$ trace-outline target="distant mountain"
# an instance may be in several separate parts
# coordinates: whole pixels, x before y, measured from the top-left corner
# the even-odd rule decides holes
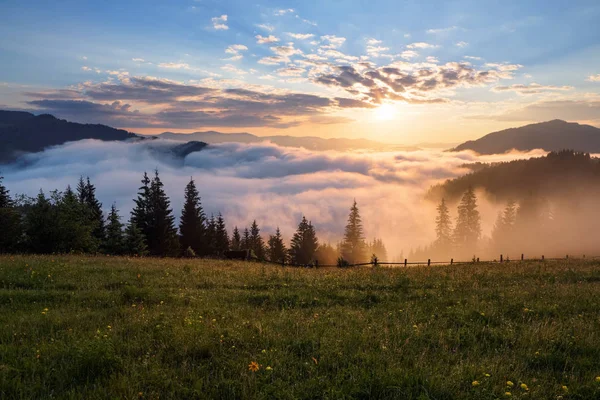
[[[48,147],[62,144],[66,142],[87,139],[94,139],[108,141],[119,141],[138,137],[127,131],[97,124],[80,124],[58,119],[51,115],[45,114],[36,116],[27,112],[11,111],[0,111],[0,162],[9,162],[16,159],[21,153],[38,152]]]
[[[583,125],[576,123],[570,123],[560,120],[554,120],[546,122],[532,124],[517,128],[513,128],[491,133],[479,139],[472,141],[468,141],[456,147],[452,151],[472,150],[481,154],[499,154],[507,152],[513,149],[524,151],[536,149],[543,149],[547,151],[558,151],[564,149],[569,149],[581,152],[600,153],[600,129],[587,125]]]
[[[585,153],[580,153],[565,150],[558,152],[552,152],[543,157],[490,164],[475,163],[467,166],[472,172],[460,177],[448,180],[441,184],[432,187],[426,196],[429,200],[438,201],[442,198],[452,202],[457,201],[469,187],[485,190],[493,200],[504,201],[511,199],[517,201],[532,194],[547,197],[560,196],[572,198],[592,198],[600,193],[600,160]]]
[[[211,144],[231,142],[244,143],[256,143],[268,141],[280,146],[295,147],[300,147],[312,150],[338,150],[342,151],[363,149],[376,150],[417,150],[419,147],[403,147],[383,143],[366,139],[353,139],[335,138],[327,139],[316,137],[274,136],[258,136],[248,133],[222,133],[214,131],[208,131],[204,132],[196,132],[188,134],[168,132],[163,133],[157,136],[164,139],[183,141],[199,141]]]

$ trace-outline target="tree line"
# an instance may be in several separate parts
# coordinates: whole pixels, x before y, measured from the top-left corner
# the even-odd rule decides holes
[[[115,255],[171,257],[205,257],[224,258],[230,250],[248,250],[253,257],[260,260],[297,265],[319,264],[344,266],[368,261],[373,258],[383,260],[388,256],[382,239],[366,240],[359,210],[356,201],[352,205],[342,241],[334,245],[319,242],[315,227],[306,217],[302,217],[287,247],[279,228],[265,240],[256,220],[242,230],[235,226],[229,235],[223,214],[207,216],[202,206],[200,194],[192,177],[184,189],[184,202],[178,225],[159,174],[156,170],[153,176],[144,173],[129,219],[125,224],[122,220],[118,209],[114,202],[106,216],[96,194],[96,188],[89,178],[81,177],[75,190],[69,186],[63,191],[54,190],[47,195],[41,190],[35,198],[19,195],[13,199],[0,176],[0,253],[83,253]]]

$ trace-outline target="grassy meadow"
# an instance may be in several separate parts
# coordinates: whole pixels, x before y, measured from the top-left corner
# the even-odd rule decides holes
[[[63,256],[1,256],[0,261],[0,398],[5,399],[196,399],[521,399],[600,399],[600,263],[596,261],[521,262],[407,268],[301,269],[232,261]]]

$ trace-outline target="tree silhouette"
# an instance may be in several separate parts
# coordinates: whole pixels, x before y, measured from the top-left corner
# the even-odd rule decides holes
[[[376,256],[379,261],[386,261],[388,257],[387,251],[385,246],[382,240],[380,239],[375,238],[371,244],[369,246],[369,254],[374,255]]]
[[[96,198],[96,188],[91,182],[89,176],[85,181],[81,175],[77,188],[77,196],[80,203],[86,208],[87,217],[93,228],[92,235],[100,245],[104,240],[105,234],[105,227],[102,209],[102,203]]]
[[[108,254],[117,255],[123,254],[125,245],[125,241],[123,231],[123,224],[121,223],[116,204],[113,203],[107,219],[106,230],[106,238],[103,247]]]
[[[20,243],[22,234],[21,219],[19,212],[15,209],[13,201],[10,196],[9,191],[2,183],[3,177],[0,175],[0,253],[16,252],[18,250]]]
[[[125,230],[125,253],[134,256],[144,256],[148,254],[148,252],[145,238],[142,232],[135,224],[131,219]]]
[[[330,244],[325,243],[319,245],[315,253],[314,257],[318,261],[320,265],[335,265],[339,257],[339,251]]]
[[[251,249],[251,246],[250,233],[247,227],[244,230],[243,235],[241,241],[241,249],[247,250]]]
[[[212,216],[208,219],[206,227],[206,255],[211,256],[215,256],[217,252],[217,222],[213,214],[210,215]]]
[[[215,254],[219,257],[223,257],[225,253],[229,250],[229,239],[224,220],[221,213],[219,212],[216,222],[215,239]]]
[[[237,226],[234,227],[232,238],[231,241],[231,249],[234,250],[240,250],[241,248],[241,243],[242,241],[239,230]]]
[[[512,249],[512,242],[514,239],[517,210],[517,202],[510,200],[504,210],[499,213],[491,235],[493,246],[498,250],[505,254]]]
[[[205,225],[206,219],[201,205],[199,193],[196,187],[194,180],[191,178],[185,189],[185,201],[181,216],[179,228],[180,232],[180,241],[182,249],[190,248],[198,255],[206,255],[207,251],[206,246],[206,230]]]
[[[458,207],[458,215],[456,225],[454,232],[454,242],[461,251],[476,251],[481,234],[481,228],[480,215],[477,209],[477,200],[473,189],[471,186],[464,194]]]
[[[437,209],[438,214],[436,218],[436,240],[434,246],[438,252],[445,255],[450,252],[452,245],[452,231],[450,214],[444,198],[443,197]]]
[[[142,183],[138,190],[138,197],[134,201],[135,205],[131,212],[131,220],[129,225],[135,225],[136,228],[139,229],[147,244],[151,233],[151,189],[150,185],[151,181],[146,172],[144,172]]]
[[[250,248],[254,253],[259,260],[265,260],[265,248],[263,240],[260,234],[260,230],[257,224],[256,220],[254,220],[251,226],[250,231],[250,235],[249,242]]]
[[[304,215],[298,226],[297,230],[292,239],[289,253],[293,264],[298,265],[304,265],[312,263],[316,251],[318,247],[318,242],[314,228]]]
[[[149,232],[147,239],[148,248],[151,255],[160,256],[173,256],[179,254],[179,243],[177,235],[177,230],[174,223],[175,219],[170,208],[170,201],[165,192],[163,183],[160,179],[157,169],[150,185]]]
[[[279,227],[277,227],[275,235],[270,235],[268,242],[268,248],[267,252],[269,260],[276,263],[281,263],[285,261],[287,252]]]
[[[360,263],[366,260],[365,247],[365,241],[362,223],[356,200],[355,199],[352,207],[351,207],[341,247],[341,257],[352,264]]]

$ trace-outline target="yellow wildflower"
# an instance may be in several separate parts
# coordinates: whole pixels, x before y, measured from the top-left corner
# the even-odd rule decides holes
[[[597,376],[595,379],[595,381],[600,383],[600,376]]]
[[[253,361],[248,365],[248,369],[253,372],[255,372],[259,370],[259,364],[257,362]]]
[[[560,388],[562,388],[562,390],[566,392],[567,390],[568,392],[568,387],[565,385],[564,385]]]
[[[514,385],[515,384],[511,381],[507,381],[506,384],[508,387],[513,387]]]
[[[524,383],[521,383],[520,386],[521,389],[527,391],[529,390],[528,386]]]
[[[480,385],[480,382],[476,380],[472,382],[472,386],[475,387]]]
[[[508,397],[512,396],[511,392],[508,392],[508,391],[503,394],[507,397]]]
[[[271,371],[274,369],[272,367],[268,366],[266,368],[267,371]]]

